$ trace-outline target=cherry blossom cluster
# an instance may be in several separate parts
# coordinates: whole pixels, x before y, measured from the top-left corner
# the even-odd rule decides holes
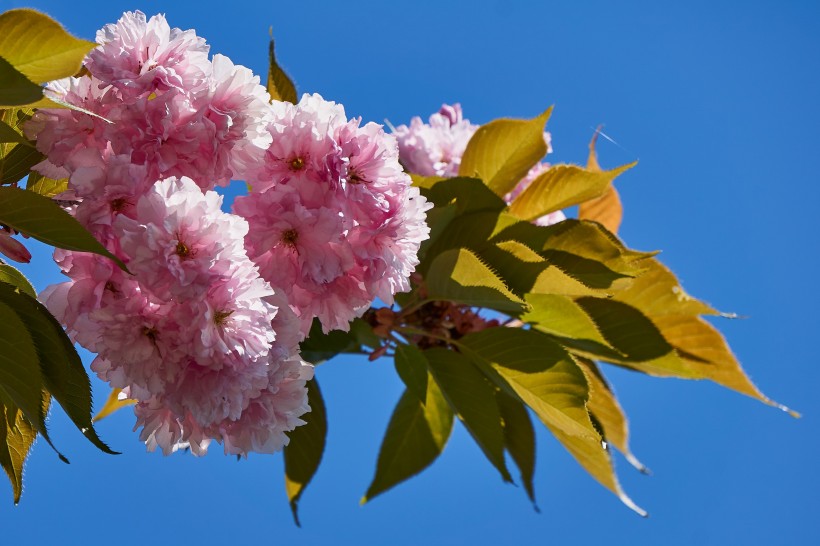
[[[147,19],[141,12],[129,13],[97,34],[100,45],[87,56],[86,75],[49,84],[51,95],[85,110],[39,110],[24,129],[48,159],[36,167],[47,176],[69,178],[69,193],[60,197],[77,203],[70,212],[129,267],[126,274],[109,260],[93,255],[57,250],[54,257],[70,281],[48,287],[40,296],[79,344],[98,354],[91,367],[99,376],[137,401],[135,409],[140,436],[151,451],[158,447],[167,454],[184,446],[201,455],[213,439],[222,443],[226,453],[275,452],[288,442],[286,433],[304,422],[299,417],[308,411],[305,382],[312,377],[312,367],[299,358],[300,324],[284,294],[264,280],[244,249],[249,224],[240,217],[221,211],[222,199],[212,188],[244,176],[262,160],[272,138],[267,126],[274,113],[258,77],[220,54],[208,59],[208,45],[193,32],[170,28],[162,15]]]
[[[274,103],[272,119],[267,127],[272,142],[258,168],[248,173],[251,193],[234,201],[234,212],[248,220],[251,229],[245,240],[248,253],[266,280],[284,292],[302,323],[302,331],[307,333],[314,318],[318,318],[325,332],[334,329],[348,330],[350,320],[362,314],[376,298],[390,305],[396,292],[410,290],[409,277],[418,263],[417,253],[420,245],[429,235],[424,213],[432,206],[421,196],[400,164],[396,139],[374,123],[361,124],[359,119],[348,120],[342,106],[324,100],[318,95],[305,95],[298,104]]]
[[[457,103],[452,105],[444,104],[438,112],[431,115],[426,124],[417,116],[412,118],[409,126],[401,125],[395,128],[394,134],[398,140],[401,162],[409,172],[425,176],[453,177],[458,175],[462,157],[472,136],[479,127],[463,117],[461,105]],[[532,167],[527,174],[512,191],[503,197],[508,204],[529,186],[536,178],[550,167],[549,163],[541,162]],[[539,225],[550,225],[567,219],[562,211],[555,211],[537,219],[535,223]],[[548,153],[552,153],[551,134],[545,131],[544,138]]]

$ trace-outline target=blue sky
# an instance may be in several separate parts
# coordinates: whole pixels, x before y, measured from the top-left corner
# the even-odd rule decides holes
[[[134,417],[125,410],[99,424],[100,433],[122,456],[105,456],[84,440],[58,409],[49,421],[55,442],[73,462],[66,467],[44,443],[37,444],[29,461],[22,503],[12,507],[10,489],[0,484],[4,544],[90,543],[140,544],[149,539],[184,543],[413,544],[569,543],[578,544],[816,544],[820,539],[817,456],[820,371],[813,343],[818,331],[816,212],[820,195],[816,130],[820,123],[820,6],[813,2],[690,2],[661,6],[661,2],[347,2],[339,4],[247,1],[216,5],[185,0],[157,2],[10,1],[2,7],[34,7],[49,13],[78,35],[93,39],[95,30],[130,9],[166,13],[172,26],[197,29],[213,49],[265,76],[268,26],[273,26],[281,59],[300,89],[343,103],[349,115],[398,124],[436,110],[442,102],[461,102],[467,117],[480,124],[496,117],[531,117],[552,104],[553,161],[583,162],[591,132],[600,122],[617,144],[600,140],[600,161],[608,167],[638,159],[640,165],[618,180],[627,215],[620,234],[632,248],[663,251],[662,258],[680,277],[689,293],[746,319],[718,322],[747,371],[766,394],[804,413],[800,420],[709,383],[654,379],[612,368],[605,369],[631,419],[634,453],[654,471],[650,478],[633,471],[623,459],[616,460],[624,489],[652,515],[642,520],[588,477],[545,431],[539,431],[536,488],[541,514],[533,512],[522,489],[504,484],[460,426],[441,457],[428,471],[360,508],[358,501],[372,477],[379,443],[401,388],[390,361],[339,359],[317,369],[329,409],[329,444],[322,467],[301,503],[302,530],[293,526],[283,488],[281,456],[253,456],[241,463],[214,450],[206,457],[148,455],[131,430]],[[46,248],[32,244],[36,256],[26,271],[40,290],[60,278]],[[94,379],[98,405],[108,390]]]

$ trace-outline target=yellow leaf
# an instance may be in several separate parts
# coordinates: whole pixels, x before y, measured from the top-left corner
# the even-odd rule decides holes
[[[686,294],[673,274],[657,260],[649,259],[644,262],[648,270],[634,280],[630,286],[615,294],[614,298],[638,309],[655,324],[663,336],[675,350],[668,355],[644,362],[628,362],[629,366],[653,375],[679,377],[693,379],[707,379],[798,416],[795,412],[763,395],[746,375],[721,334],[715,328],[699,316],[704,314],[711,315],[718,314],[714,309]]]
[[[644,473],[648,473],[648,469],[631,453],[628,443],[629,432],[627,419],[611,388],[606,381],[597,365],[592,361],[576,356],[576,361],[584,372],[590,388],[590,396],[586,406],[603,428],[606,441],[616,447],[635,468]]]
[[[0,464],[7,474],[12,485],[15,505],[19,502],[22,492],[24,463],[37,436],[37,432],[28,420],[24,417],[23,412],[3,396],[0,400]],[[47,392],[43,392],[43,413],[47,412],[50,402],[50,397]]]
[[[601,437],[591,421],[587,405],[589,398],[589,386],[584,373],[569,354],[547,336],[536,331],[513,328],[495,328],[469,334],[458,341],[460,350],[477,364],[491,380],[530,407],[543,423],[587,471],[598,481],[617,495],[622,502],[641,515],[647,514],[624,493],[617,480],[609,453],[604,449]]]
[[[510,192],[532,167],[546,155],[547,147],[544,137],[544,127],[551,114],[552,106],[539,116],[530,120],[512,119],[498,119],[482,126],[478,129],[469,142],[462,158],[459,171],[460,176],[480,178],[497,195],[502,196]]]
[[[617,191],[613,185],[610,185],[603,195],[589,200],[580,204],[578,214],[579,219],[593,220],[600,223],[606,227],[612,233],[616,235],[621,223],[623,214],[622,205]],[[595,147],[600,130],[600,126],[591,139],[589,146],[589,156],[586,168],[590,171],[601,171],[597,158]]]
[[[271,27],[270,32],[271,37],[269,45],[269,70],[267,82],[267,90],[274,100],[289,102],[294,104],[298,102],[298,95],[294,84],[278,63],[276,59],[273,36]]]
[[[635,162],[607,171],[596,171],[573,165],[555,165],[537,177],[510,205],[510,212],[525,220],[534,220],[549,213],[579,204],[602,195],[606,192],[615,178],[636,164]]]
[[[118,410],[136,403],[136,401],[125,397],[120,389],[113,388],[105,403],[98,413],[93,417],[92,422],[96,422],[110,415]]]
[[[0,55],[19,71],[35,83],[42,83],[71,76],[79,71],[85,55],[98,44],[75,38],[66,32],[60,24],[43,14],[31,9],[13,9],[0,15]]]

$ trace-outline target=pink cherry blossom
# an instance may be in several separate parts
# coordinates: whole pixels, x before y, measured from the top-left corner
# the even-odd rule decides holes
[[[243,239],[248,230],[247,221],[221,211],[222,198],[214,192],[202,193],[190,178],[169,178],[156,184],[135,204],[135,218],[119,215],[114,223],[122,251],[131,271],[160,299],[201,297],[215,280],[228,277],[235,262],[245,257]]]
[[[90,53],[86,63],[89,70],[105,84],[110,84],[129,95],[140,95],[144,93],[175,88],[189,91],[197,88],[203,84],[211,69],[208,59],[209,48],[203,39],[196,36],[193,30],[183,31],[169,26],[163,14],[148,18],[140,11],[124,13],[117,23],[107,25],[97,33],[97,43],[102,44]]]
[[[450,177],[458,174],[462,156],[470,139],[478,128],[463,117],[460,104],[450,105],[443,104],[440,110],[429,117],[429,123],[425,124],[419,117],[413,117],[409,126],[403,125],[397,126],[394,132],[397,139],[402,162],[409,172],[427,176],[439,176]]]

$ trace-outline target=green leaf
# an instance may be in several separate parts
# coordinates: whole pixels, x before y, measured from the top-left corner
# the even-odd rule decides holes
[[[602,334],[595,322],[578,303],[571,298],[562,295],[552,294],[528,294],[525,299],[530,306],[530,310],[520,317],[522,321],[536,325],[538,330],[556,337],[561,344],[573,348],[598,354],[609,355],[618,358],[624,356],[611,346]]]
[[[714,309],[688,295],[682,288],[673,274],[656,259],[645,261],[648,271],[634,280],[630,286],[616,294],[615,299],[640,310],[642,317],[651,320],[665,340],[675,349],[666,356],[643,362],[627,362],[627,366],[655,376],[671,376],[692,379],[707,379],[798,416],[795,412],[763,395],[746,375],[721,334],[712,326],[701,318],[701,314],[718,314]],[[625,331],[635,331],[640,327],[629,318],[636,318],[633,314],[620,317],[617,326]]]
[[[544,137],[545,125],[551,114],[552,106],[543,113],[532,120],[508,119],[498,119],[479,127],[469,142],[461,160],[459,175],[480,178],[497,195],[502,196],[510,192],[526,175],[529,170],[547,154],[547,147]]]
[[[96,253],[114,260],[123,270],[127,270],[124,264],[104,247],[76,220],[62,209],[52,200],[29,191],[15,188],[0,187],[0,222],[45,243],[63,249]]]
[[[619,175],[634,166],[636,162],[608,171],[598,171],[590,170],[574,165],[555,165],[540,175],[520,194],[513,201],[510,206],[510,212],[525,220],[534,220],[549,213],[582,203],[591,199],[599,197],[605,193],[614,179]]]
[[[584,373],[565,350],[546,335],[537,331],[512,328],[492,328],[464,336],[457,344],[499,387],[528,405],[563,445],[594,478],[617,495],[628,506],[640,514],[645,515],[620,488],[608,454],[602,444],[602,439],[592,422],[586,407],[589,391]]]
[[[43,97],[43,91],[41,87],[31,81],[0,55],[0,90],[0,107],[4,107],[25,105],[35,103]]]
[[[112,388],[103,406],[92,419],[92,422],[97,422],[107,417],[121,409],[136,404],[136,400],[128,398],[120,398],[121,389]]]
[[[308,337],[301,343],[300,348],[301,356],[306,360],[315,364],[323,362],[330,359],[340,353],[359,353],[361,345],[354,335],[350,332],[346,332],[338,330],[334,330],[327,333],[323,333],[321,324],[318,319],[314,319]]]
[[[349,352],[361,354],[361,348],[362,346],[377,350],[382,344],[382,340],[375,333],[372,326],[362,318],[357,318],[350,322],[350,333],[353,338],[358,343],[357,347]]]
[[[271,28],[271,37],[269,45],[269,70],[267,82],[267,89],[273,99],[297,104],[298,100],[297,92],[294,84],[278,63],[275,54],[274,42]]]
[[[57,180],[45,177],[33,170],[28,177],[26,189],[43,196],[51,198],[67,190],[68,188],[68,179],[66,178]]]
[[[35,83],[43,83],[75,75],[79,71],[85,55],[99,44],[75,38],[66,32],[60,24],[42,13],[29,9],[14,9],[0,14],[0,55]]]
[[[23,293],[16,291],[12,285],[0,281],[0,301],[16,311],[17,315],[23,322],[32,340],[42,375],[43,384],[52,397],[58,401],[71,420],[98,449],[110,454],[116,454],[98,436],[92,424],[92,396],[90,382],[81,360],[72,343],[58,322],[42,304],[35,299]]]
[[[428,298],[455,302],[471,306],[484,307],[507,312],[518,313],[526,308],[524,301],[509,290],[498,276],[472,252],[465,249],[453,249],[442,253],[433,260],[426,278],[427,282]]]
[[[468,358],[454,351],[445,349],[432,349],[424,351],[423,355],[426,359],[433,376],[450,406],[465,426],[490,462],[496,467],[505,482],[513,482],[504,460],[504,432],[500,415],[495,396],[495,390],[485,377],[472,363]]]
[[[536,412],[541,419],[571,435],[595,438],[598,434],[591,426],[585,406],[587,395],[587,384],[582,372],[564,349],[544,333],[516,328],[491,328],[464,336],[459,342],[466,352],[498,386],[517,396]],[[503,377],[501,383],[496,380]]]
[[[419,349],[412,345],[401,344],[397,347],[395,352],[394,363],[396,370],[409,392],[415,394],[422,403],[425,403],[428,389],[428,376],[427,361],[423,353]]]
[[[316,378],[307,382],[308,394],[308,400],[311,411],[301,417],[307,424],[297,427],[290,435],[290,440],[284,451],[286,489],[295,523],[300,526],[298,515],[298,504],[305,489],[310,482],[318,468],[321,461],[325,446],[327,431],[326,409]]]
[[[44,383],[33,341],[24,323],[11,306],[0,302],[0,337],[0,393],[4,393],[7,398],[22,411],[26,418],[43,437],[52,445],[46,429],[42,404],[42,395]],[[61,460],[67,461],[58,451]]]
[[[31,146],[23,144],[17,144],[10,152],[0,159],[0,185],[12,184],[18,182],[30,173],[32,167],[43,160],[45,156]]]
[[[464,214],[487,211],[499,212],[506,207],[506,203],[486,186],[479,178],[456,177],[439,181],[429,189],[423,191],[423,195],[437,206],[442,207],[455,202],[457,214]]]
[[[12,285],[31,297],[32,298],[37,298],[36,290],[34,288],[25,276],[18,269],[6,264],[0,264],[0,281]]]
[[[442,451],[450,436],[453,425],[453,413],[434,380],[428,380],[426,403],[422,404],[415,395],[405,390],[392,415],[380,449],[374,478],[361,502],[363,504],[378,495],[422,471],[435,461]]]
[[[18,504],[22,493],[24,463],[35,440],[37,432],[20,410],[4,398],[0,396],[0,464],[7,474],[13,489],[14,504]],[[43,404],[43,413],[47,412],[49,397],[44,393]]]
[[[496,393],[496,399],[503,425],[505,448],[519,469],[523,485],[536,511],[540,511],[536,505],[533,480],[534,478],[536,449],[534,429],[527,408],[519,400],[498,389]]]
[[[446,223],[443,227],[435,223],[432,227],[430,240],[423,242],[419,255],[422,261],[416,269],[423,277],[427,278],[432,261],[445,251],[463,248],[469,249],[475,252],[487,245],[487,241],[492,235],[499,220],[498,212],[480,212],[463,215],[457,215],[451,204],[443,208],[436,207],[430,211],[452,212],[452,216],[446,219]]]
[[[606,441],[615,446],[635,468],[644,473],[648,473],[648,469],[633,455],[629,447],[629,436],[628,423],[624,412],[617,400],[614,393],[596,364],[590,360],[583,358],[575,358],[578,364],[585,373],[590,389],[590,394],[587,406],[589,410],[603,429],[603,433]]]

